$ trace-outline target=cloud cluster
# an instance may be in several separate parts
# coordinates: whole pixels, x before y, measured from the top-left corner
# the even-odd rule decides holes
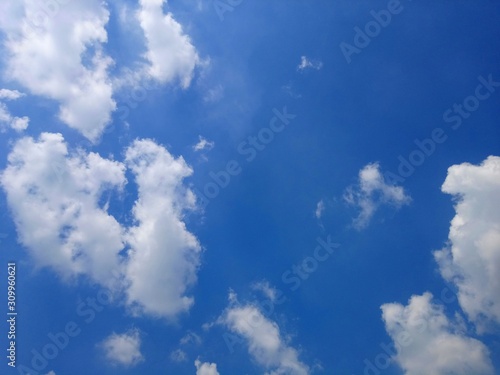
[[[449,234],[449,245],[443,249],[434,253],[435,258],[439,264],[442,277],[457,286],[459,303],[471,321],[475,323],[479,331],[485,331],[500,323],[500,157],[490,156],[482,164],[477,166],[466,163],[449,167],[447,177],[442,187],[442,191],[452,195],[456,198],[455,215],[451,223]]]
[[[409,203],[411,199],[400,186],[396,186],[386,183],[383,176],[380,171],[379,163],[372,163],[367,165],[360,170],[357,185],[349,187],[344,194],[344,200],[351,205],[358,207],[361,210],[359,214],[353,221],[354,228],[361,229],[365,228],[378,208],[383,204],[388,204],[398,208]]]
[[[110,68],[118,64],[106,52],[108,37],[107,26],[110,16],[107,4],[99,0],[52,1],[49,5],[33,0],[6,3],[2,8],[3,17],[0,21],[0,31],[4,32],[3,47],[7,76],[23,85],[30,93],[56,101],[59,105],[59,119],[82,134],[92,142],[97,142],[111,120],[111,116],[116,107],[114,95],[124,77],[111,76]],[[188,36],[183,33],[181,26],[170,13],[163,15],[164,0],[141,0],[138,16],[145,38],[147,67],[134,72],[141,80],[151,78],[164,84],[178,80],[183,89],[188,87],[200,59]],[[27,125],[17,120],[16,129]],[[134,45],[130,50],[141,50],[141,46]]]
[[[141,340],[139,330],[132,330],[122,334],[113,333],[108,337],[99,345],[102,349],[106,358],[110,363],[127,367],[132,367],[145,360],[140,350],[141,344]]]
[[[433,253],[438,264],[442,277],[457,287],[459,305],[480,334],[496,328],[500,321],[500,157],[490,156],[479,166],[466,163],[450,167],[441,191],[452,195],[456,198],[455,215],[451,223],[448,245],[443,249]],[[432,295],[427,292],[421,296],[413,295],[407,306],[395,303],[381,305],[383,319],[388,333],[395,343],[396,351],[393,357],[404,370],[406,375],[434,374],[438,375],[455,374],[494,374],[489,351],[484,344],[469,335],[460,319],[452,321],[445,315],[442,307],[431,303]]]
[[[6,56],[6,73],[25,87],[33,94],[53,99],[59,103],[59,118],[69,126],[79,131],[91,141],[97,141],[105,126],[110,122],[111,114],[116,105],[112,97],[113,91],[107,72],[109,67],[113,62],[103,51],[103,46],[107,41],[106,25],[109,18],[109,12],[101,1],[96,0],[63,2],[64,4],[55,3],[54,9],[42,19],[39,2],[32,0],[19,1],[16,7],[7,7],[5,18],[10,18],[9,22],[0,23],[0,27],[6,35],[4,46]]]
[[[394,357],[395,361],[404,369],[406,375],[425,375],[429,374],[440,375],[452,374],[461,375],[473,374],[480,375],[494,374],[487,347],[476,339],[468,337],[459,324],[449,320],[444,313],[442,307],[431,302],[432,296],[429,292],[419,296],[415,295],[411,297],[407,306],[396,303],[382,304],[382,316],[388,333],[396,344],[397,352]]]
[[[50,267],[67,279],[82,276],[116,291],[125,291],[127,303],[135,313],[171,318],[188,309],[194,298],[187,296],[187,290],[196,280],[200,246],[195,236],[187,230],[182,220],[184,210],[193,209],[195,204],[194,194],[183,185],[183,179],[193,173],[182,158],[175,158],[163,147],[150,140],[136,140],[126,151],[125,163],[106,159],[95,153],[87,153],[82,150],[70,152],[61,134],[43,133],[38,140],[26,136],[17,141],[8,157],[8,165],[0,178],[1,184],[7,195],[7,200],[15,222],[20,241],[29,251],[37,267]],[[125,173],[127,169],[133,173],[138,190],[138,197],[132,210],[135,225],[128,227],[118,222],[108,211],[108,205],[103,199],[104,192],[119,192],[126,183]]]

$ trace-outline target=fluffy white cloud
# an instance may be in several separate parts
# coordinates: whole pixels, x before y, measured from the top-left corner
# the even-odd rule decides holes
[[[219,373],[217,370],[217,365],[214,363],[202,363],[197,359],[195,362],[195,366],[197,370],[196,375],[219,375]]]
[[[8,166],[2,174],[0,181],[7,195],[8,203],[14,217],[20,242],[27,247],[39,267],[49,266],[53,268],[66,278],[83,274],[87,275],[93,280],[109,287],[112,279],[111,270],[118,269],[118,253],[123,247],[121,225],[98,204],[104,191],[111,189],[121,189],[125,182],[124,167],[120,163],[102,158],[96,154],[70,153],[61,134],[42,133],[37,141],[28,136],[17,141],[8,157]]]
[[[162,82],[169,82],[175,79],[179,80],[182,87],[187,88],[191,82],[195,68],[200,62],[198,54],[189,37],[183,33],[182,27],[173,17],[171,13],[163,14],[163,7],[166,2],[165,0],[140,0],[140,9],[138,13],[138,18],[146,38],[148,50],[145,56],[150,64],[148,72],[152,77]]]
[[[412,296],[407,307],[397,303],[385,304],[381,306],[383,319],[388,333],[395,343],[396,351],[394,359],[404,370],[406,375],[468,375],[472,374],[479,375],[494,374],[487,347],[479,341],[469,337],[463,331],[460,324],[450,321],[445,315],[441,306],[436,305],[431,302],[432,297],[431,293],[425,293],[421,296]]]
[[[397,208],[409,203],[411,199],[405,193],[403,188],[399,186],[394,186],[386,183],[383,176],[380,172],[378,163],[371,163],[362,168],[359,172],[359,177],[358,184],[347,189],[344,195],[344,200],[350,204],[356,206],[361,210],[358,216],[353,221],[354,227],[358,229],[362,229],[367,226],[370,220],[380,205],[385,204],[389,204]]]
[[[107,40],[107,33],[105,27],[108,21],[109,13],[104,3],[98,0],[78,1],[55,1],[41,3],[35,0],[25,0],[17,2],[7,2],[0,26],[5,35],[4,42],[4,56],[6,56],[6,75],[20,83],[34,94],[50,98],[60,103],[59,118],[71,127],[76,129],[93,142],[98,140],[103,130],[110,120],[110,114],[115,108],[115,103],[112,97],[113,90],[106,70],[114,62],[102,52],[102,46]]]
[[[195,204],[195,195],[183,186],[182,180],[193,173],[182,157],[176,159],[164,148],[149,140],[141,140],[133,143],[126,153],[126,164],[135,175],[135,180],[138,187],[138,198],[133,209],[133,214],[138,225],[129,229],[127,236],[127,240],[131,247],[126,273],[130,285],[128,291],[128,301],[140,311],[157,316],[173,316],[188,309],[193,304],[193,298],[185,295],[187,288],[195,282],[201,248],[195,236],[188,231],[182,219],[184,210],[193,208]]]
[[[247,343],[249,352],[256,362],[266,370],[266,375],[308,375],[310,371],[309,367],[300,361],[298,351],[288,345],[288,338],[283,337],[278,326],[274,321],[267,319],[257,307],[251,304],[241,305],[237,302],[235,293],[231,293],[229,297],[230,305],[218,320],[218,324],[222,324],[232,332],[242,337]]]
[[[15,221],[20,242],[27,247],[37,267],[50,267],[67,279],[81,275],[116,291],[125,291],[128,304],[136,314],[143,313],[159,317],[172,318],[192,306],[193,298],[186,296],[187,289],[195,282],[201,248],[195,236],[188,232],[182,219],[183,211],[195,207],[195,195],[181,183],[192,171],[182,158],[174,158],[166,149],[150,140],[137,140],[127,149],[125,163],[104,159],[97,154],[83,151],[70,152],[60,134],[43,133],[37,141],[27,136],[17,141],[8,157],[8,165],[1,175],[0,182],[7,195],[7,200]],[[103,192],[121,190],[126,183],[125,174],[126,166],[134,174],[138,189],[138,197],[132,211],[136,224],[129,228],[122,225],[107,211],[107,204],[102,202]]]
[[[320,61],[312,60],[305,56],[301,56],[301,61],[299,65],[297,66],[297,70],[302,70],[309,69],[320,70],[324,64]]]
[[[449,245],[443,249],[434,253],[435,258],[439,264],[442,276],[447,280],[455,284],[458,288],[458,296],[460,305],[470,320],[474,322],[480,332],[490,329],[494,325],[500,324],[500,157],[490,156],[479,166],[466,163],[449,167],[447,177],[442,187],[442,191],[452,195],[457,199],[455,207],[456,214],[451,223],[449,234]]]
[[[138,330],[132,330],[123,334],[119,334],[113,333],[102,342],[99,346],[104,350],[104,354],[107,360],[116,365],[120,365],[128,367],[134,366],[144,360],[144,358],[140,350],[141,342],[140,334]]]

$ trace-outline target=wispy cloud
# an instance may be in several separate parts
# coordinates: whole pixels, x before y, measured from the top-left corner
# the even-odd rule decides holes
[[[386,183],[383,176],[380,171],[378,163],[371,163],[362,168],[359,172],[358,183],[346,189],[344,196],[344,200],[349,204],[358,207],[360,211],[359,215],[353,221],[354,227],[359,230],[365,228],[378,208],[385,203],[398,208],[411,202],[411,198],[407,195],[402,187],[391,185]]]
[[[302,71],[306,69],[320,70],[323,66],[323,62],[316,60],[312,60],[305,56],[301,56],[301,60],[299,65],[297,66],[297,70]]]
[[[198,143],[197,143],[193,146],[193,150],[195,151],[199,151],[206,150],[208,151],[214,148],[214,143],[213,141],[209,141],[202,136],[200,134]]]
[[[317,219],[321,219],[323,213],[325,209],[325,204],[323,200],[320,200],[317,204],[315,212],[315,215]]]

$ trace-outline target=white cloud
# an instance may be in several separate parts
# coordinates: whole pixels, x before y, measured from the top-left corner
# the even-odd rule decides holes
[[[104,159],[94,153],[70,153],[61,134],[42,133],[37,141],[28,136],[17,141],[8,157],[8,165],[2,174],[0,181],[7,195],[8,203],[14,217],[20,242],[28,248],[38,267],[52,267],[65,278],[85,274],[98,283],[110,286],[111,278],[111,271],[118,268],[118,253],[123,249],[122,230],[120,225],[107,211],[105,207],[100,207],[99,201],[106,190],[121,189],[125,183],[124,168],[120,163]]]
[[[200,64],[200,60],[196,50],[188,36],[183,33],[182,27],[173,17],[171,13],[163,14],[163,7],[166,2],[165,0],[140,0],[140,9],[138,12],[138,18],[145,35],[147,42],[148,50],[145,56],[150,64],[148,74],[161,82],[169,82],[175,79],[179,80],[182,87],[187,88],[190,84],[196,66]]]
[[[236,296],[233,292],[229,297],[230,305],[218,320],[218,323],[227,327],[230,331],[243,337],[247,343],[249,353],[259,365],[261,365],[266,371],[265,375],[308,375],[310,371],[309,367],[300,361],[298,351],[288,345],[289,339],[281,334],[279,327],[274,321],[267,319],[257,307],[250,304],[245,305],[241,305],[236,301]]]
[[[13,100],[15,100],[21,97],[25,96],[25,94],[18,91],[19,90],[0,89],[0,99]]]
[[[143,361],[144,359],[140,349],[141,343],[140,334],[138,330],[132,330],[123,334],[119,334],[113,333],[108,337],[99,345],[104,351],[105,357],[113,364],[128,367],[134,366]]]
[[[209,141],[200,135],[199,138],[199,140],[197,144],[193,146],[193,149],[194,151],[209,150],[213,149],[214,145],[214,143],[213,141]]]
[[[127,292],[128,302],[142,312],[156,316],[172,317],[181,312],[188,310],[193,303],[193,298],[185,295],[187,290],[196,280],[196,273],[199,262],[199,255],[201,248],[196,237],[187,230],[182,218],[184,210],[195,208],[195,195],[183,186],[182,180],[192,174],[191,168],[187,165],[182,157],[176,159],[164,148],[149,140],[141,140],[133,143],[126,153],[126,164],[134,174],[138,190],[138,198],[133,209],[133,215],[138,224],[128,230],[127,240],[131,248],[127,265],[126,275],[130,285]]]
[[[0,131],[5,131],[5,127],[9,127],[13,129],[18,132],[22,132],[28,127],[30,119],[26,116],[20,117],[13,116],[10,112],[5,103],[0,100]],[[20,98],[26,95],[16,90],[0,89],[0,99],[9,100],[15,100]]]
[[[105,27],[110,17],[104,3],[98,0],[60,2],[54,1],[44,11],[37,0],[24,0],[6,7],[2,18],[9,19],[0,23],[0,28],[5,32],[4,51],[6,58],[6,75],[22,84],[33,94],[43,96],[59,102],[59,118],[69,126],[79,131],[91,141],[97,141],[105,127],[110,121],[111,112],[115,109],[115,103],[112,97],[112,87],[106,71],[113,61],[102,52],[102,45],[107,42],[107,33]]]
[[[11,128],[19,132],[26,130],[28,126],[29,122],[29,118],[25,116],[21,117],[23,118],[15,117],[14,117],[11,123]]]
[[[325,205],[323,200],[320,200],[317,204],[316,208],[315,213],[316,218],[319,219],[322,217],[323,212],[325,209]]]
[[[378,163],[368,164],[359,171],[359,177],[358,184],[347,189],[344,195],[344,200],[350,204],[358,207],[361,211],[359,215],[353,221],[354,227],[358,229],[362,229],[367,226],[372,217],[380,205],[385,204],[389,204],[397,208],[409,203],[411,198],[406,195],[402,187],[390,185],[385,182],[384,178],[380,172]]]
[[[197,359],[195,362],[195,366],[197,370],[196,375],[219,375],[219,373],[217,370],[217,365],[214,363],[202,363]]]
[[[310,59],[305,56],[301,56],[301,61],[299,65],[297,66],[297,70],[301,70],[301,71],[309,68],[310,69],[319,70],[322,68],[323,64],[321,61],[313,60]]]
[[[407,307],[397,303],[385,304],[381,306],[383,319],[388,333],[394,341],[397,352],[394,357],[395,361],[404,369],[406,375],[468,375],[472,374],[479,375],[494,374],[487,347],[479,341],[469,337],[463,332],[460,324],[452,322],[446,317],[441,306],[435,305],[431,302],[432,297],[431,293],[425,293],[421,296],[412,296]]]
[[[490,156],[479,166],[466,163],[449,167],[447,177],[442,187],[442,191],[452,195],[457,199],[455,207],[455,216],[451,222],[449,234],[449,245],[443,249],[434,253],[435,258],[439,264],[442,276],[448,281],[454,283],[458,288],[458,296],[460,305],[471,321],[475,323],[480,332],[492,329],[494,325],[500,324],[500,157]]]
[[[50,372],[45,375],[55,375],[57,374],[53,371],[50,371]]]
[[[159,317],[174,318],[177,314],[189,310],[194,298],[186,296],[187,290],[195,282],[201,248],[196,237],[187,230],[182,219],[184,211],[195,207],[195,195],[181,183],[192,171],[181,157],[176,159],[164,148],[149,140],[137,140],[127,149],[125,163],[104,159],[97,154],[83,151],[70,152],[61,134],[43,133],[37,141],[27,136],[17,141],[8,157],[8,165],[1,175],[0,182],[7,195],[9,207],[13,214],[20,242],[27,247],[37,267],[50,267],[66,279],[85,275],[93,281],[117,291],[125,291],[128,304],[136,314],[143,313]],[[125,174],[126,167],[130,168],[138,187],[138,198],[133,208],[134,226],[126,228],[107,212],[107,204],[102,202],[104,191],[120,191],[126,183]]]

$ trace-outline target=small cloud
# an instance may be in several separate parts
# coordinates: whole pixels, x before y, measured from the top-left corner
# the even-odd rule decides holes
[[[45,375],[55,375],[57,374],[53,371],[50,371],[50,372]]]
[[[321,219],[323,213],[325,209],[325,205],[323,200],[320,200],[317,204],[315,212],[315,215],[317,219]]]
[[[25,116],[21,117],[14,117],[10,125],[12,129],[13,129],[18,132],[21,132],[27,129],[29,122],[29,118]]]
[[[211,103],[218,102],[224,95],[224,90],[223,86],[219,84],[215,87],[211,89],[209,89],[203,99],[205,103]]]
[[[104,351],[105,356],[112,364],[125,366],[126,367],[131,367],[136,365],[144,360],[144,358],[140,351],[141,341],[139,330],[135,329],[123,334],[119,334],[113,333],[100,344]]]
[[[289,84],[284,85],[281,87],[282,91],[294,99],[299,99],[303,96],[295,91],[291,82],[287,83]]]
[[[195,145],[193,146],[193,150],[196,151],[206,150],[209,151],[214,148],[214,143],[213,141],[209,141],[200,135],[199,138],[199,142]]]
[[[384,178],[380,172],[378,163],[371,163],[362,168],[359,172],[358,185],[347,188],[344,194],[344,200],[349,204],[358,207],[361,211],[357,217],[353,221],[354,227],[359,230],[365,228],[378,208],[383,204],[389,204],[397,208],[410,202],[411,198],[405,194],[404,188],[398,186],[390,185],[385,182]]]
[[[253,284],[251,287],[254,291],[259,291],[263,293],[269,300],[273,302],[276,301],[278,292],[275,288],[270,285],[268,281],[261,281]]]
[[[0,89],[0,99],[13,100],[15,100],[21,97],[25,96],[25,94],[18,91],[19,90]]]
[[[219,375],[219,373],[217,369],[217,365],[214,363],[201,363],[199,359],[198,358],[195,362],[195,366],[197,370],[196,375]]]
[[[177,362],[183,362],[187,361],[187,355],[184,351],[180,349],[177,349],[172,352],[171,351],[170,357],[172,361]]]
[[[6,103],[0,102],[0,130],[3,132],[7,126],[13,129],[17,132],[21,132],[27,128],[30,120],[29,117],[24,116],[22,117],[17,117],[12,115],[5,104]]]
[[[195,333],[193,332],[188,332],[185,336],[181,338],[180,343],[182,345],[186,345],[192,343],[196,345],[202,344],[201,343],[201,337]]]
[[[299,65],[297,66],[297,70],[302,71],[306,69],[310,69],[319,70],[322,68],[323,64],[321,61],[313,60],[311,60],[305,56],[301,56],[301,61]]]

